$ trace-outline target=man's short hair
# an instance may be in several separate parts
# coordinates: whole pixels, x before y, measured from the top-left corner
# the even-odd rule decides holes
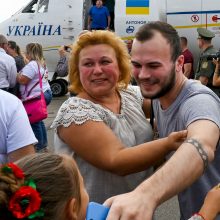
[[[183,37],[180,37],[181,42],[186,46],[187,46],[188,41],[186,37],[182,36]]]
[[[181,54],[180,38],[177,32],[174,27],[167,23],[159,21],[152,21],[154,22],[149,22],[141,26],[137,32],[135,36],[135,37],[138,41],[143,42],[150,40],[154,37],[156,32],[159,32],[167,41],[170,46],[171,50],[171,60],[175,62],[176,60]]]

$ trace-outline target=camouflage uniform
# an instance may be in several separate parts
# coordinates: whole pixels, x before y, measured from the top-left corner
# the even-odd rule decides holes
[[[199,61],[197,67],[195,75],[195,79],[197,79],[197,80],[202,76],[206,77],[208,78],[208,82],[206,86],[210,88],[212,90],[220,97],[220,87],[215,87],[212,85],[213,77],[215,69],[215,66],[211,59],[207,59],[207,55],[214,54],[218,53],[217,52],[217,50],[212,46],[211,46],[207,48],[201,53]],[[208,39],[212,39],[215,35],[210,31],[206,29],[202,28],[198,28],[197,30],[200,38]]]

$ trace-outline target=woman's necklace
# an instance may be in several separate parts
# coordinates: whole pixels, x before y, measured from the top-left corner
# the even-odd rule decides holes
[[[120,113],[120,110],[121,104],[119,95],[116,91],[115,93],[115,101],[109,105],[107,105],[103,103],[98,103],[101,105],[105,108],[106,108],[112,112],[118,114]]]
[[[116,114],[119,114],[120,113],[121,105],[121,101],[119,93],[116,91],[115,90],[114,96],[107,99],[109,100],[114,99],[114,100],[108,102],[108,104],[106,104],[100,101],[100,100],[93,96],[88,94],[89,93],[81,93],[78,97],[86,99],[92,101],[93,103],[101,105],[102,107],[107,109]]]

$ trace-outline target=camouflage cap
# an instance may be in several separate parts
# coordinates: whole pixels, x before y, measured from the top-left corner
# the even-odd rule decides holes
[[[199,37],[203,38],[207,38],[211,39],[215,37],[215,34],[209,30],[204,28],[197,28],[197,30]]]

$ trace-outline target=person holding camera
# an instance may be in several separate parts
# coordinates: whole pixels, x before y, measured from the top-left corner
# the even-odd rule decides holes
[[[213,77],[213,86],[219,86],[220,88],[220,58],[216,58],[218,59],[213,59],[213,63],[215,64],[215,69]]]
[[[60,77],[64,77],[68,75],[68,60],[70,48],[69,46],[61,46],[58,51],[60,56],[59,60],[56,67],[55,72],[53,79],[54,79],[58,76]]]
[[[204,28],[199,28],[197,29],[198,35],[198,45],[202,52],[201,53],[199,61],[197,67],[195,75],[195,79],[200,81],[202,84],[207,86],[208,87],[220,97],[220,87],[217,87],[213,85],[213,77],[215,70],[215,64],[211,61],[213,60],[209,58],[212,53],[213,55],[217,53],[217,49],[214,48],[212,44],[212,40],[215,36],[216,35],[212,32]]]
[[[68,75],[68,62],[71,50],[72,50],[71,47],[73,46],[69,45],[64,45],[60,47],[58,51],[60,56],[60,58],[58,62],[56,67],[54,77],[53,75],[53,80],[54,80],[58,77],[56,76],[63,77],[64,77]],[[84,30],[82,31],[78,34],[78,38],[79,37],[88,32],[90,30]]]

